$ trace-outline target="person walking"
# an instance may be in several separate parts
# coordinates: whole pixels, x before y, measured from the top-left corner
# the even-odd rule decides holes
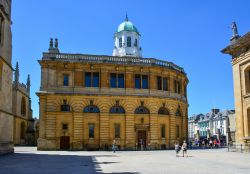
[[[114,138],[112,146],[113,153],[117,152],[116,151],[116,140]]]
[[[179,152],[181,148],[182,147],[180,147],[178,142],[175,142],[175,145],[176,157],[179,157]]]
[[[212,150],[213,142],[211,138],[209,141],[209,144]]]
[[[184,139],[182,146],[183,154],[183,158],[185,153],[187,158],[188,157],[187,152],[187,144],[185,140]]]

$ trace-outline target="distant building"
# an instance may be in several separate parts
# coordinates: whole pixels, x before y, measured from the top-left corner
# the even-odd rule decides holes
[[[233,118],[234,112],[234,110],[229,110],[221,111],[218,109],[213,109],[208,113],[204,115],[205,114],[192,115],[194,116],[189,117],[188,121],[189,133],[189,140],[214,138],[222,140],[224,143],[228,142],[227,138],[228,139],[232,140],[231,135],[227,133],[231,131],[228,129],[230,125],[229,124],[233,125],[233,119],[230,119],[230,123],[228,117]],[[226,137],[230,136],[229,138]],[[233,127],[232,130],[233,132]]]
[[[227,47],[222,50],[222,53],[228,54],[232,56],[233,75],[234,83],[235,110],[236,112],[236,136],[235,134],[237,144],[250,145],[250,31],[243,36],[239,36],[235,22],[234,21],[232,25],[233,35],[231,39],[231,43]],[[244,146],[247,147],[249,146]]]
[[[35,143],[34,119],[32,117],[31,101],[30,94],[30,88],[31,84],[30,80],[30,76],[28,75],[26,84],[20,83],[19,80],[19,75],[20,77],[19,70],[19,66],[17,62],[16,65],[14,76],[14,80],[12,88],[12,111],[14,115],[14,135],[13,133],[14,139],[14,144],[17,145],[34,145]]]

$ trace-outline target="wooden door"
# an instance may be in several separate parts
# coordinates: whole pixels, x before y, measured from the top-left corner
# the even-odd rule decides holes
[[[61,136],[60,139],[60,149],[62,150],[66,150],[70,149],[70,137],[68,136]]]
[[[146,148],[146,144],[147,146],[146,141],[146,131],[138,131],[138,149],[139,147],[140,149],[142,144],[144,148]]]

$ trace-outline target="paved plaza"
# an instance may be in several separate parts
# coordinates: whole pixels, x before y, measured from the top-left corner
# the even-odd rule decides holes
[[[174,173],[189,174],[212,174],[216,173],[231,174],[250,174],[250,153],[227,152],[227,149],[190,150],[188,152],[190,157],[176,157],[174,150],[156,151],[120,151],[115,153],[102,151],[38,151],[33,147],[15,147],[15,154],[0,156],[0,174],[85,174],[92,173],[96,174],[103,173],[112,173],[129,174],[146,173],[150,174],[159,173],[170,174]]]

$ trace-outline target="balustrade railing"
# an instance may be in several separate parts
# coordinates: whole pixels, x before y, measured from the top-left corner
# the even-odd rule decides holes
[[[81,62],[88,62],[103,63],[107,63],[126,64],[138,64],[152,66],[161,66],[178,71],[182,73],[185,73],[183,68],[178,66],[171,62],[160,60],[153,58],[149,58],[129,57],[119,57],[99,55],[98,56],[94,55],[75,54],[55,53],[43,53],[43,60],[49,59],[48,60],[53,59],[51,60],[55,59],[67,61],[67,60]]]

